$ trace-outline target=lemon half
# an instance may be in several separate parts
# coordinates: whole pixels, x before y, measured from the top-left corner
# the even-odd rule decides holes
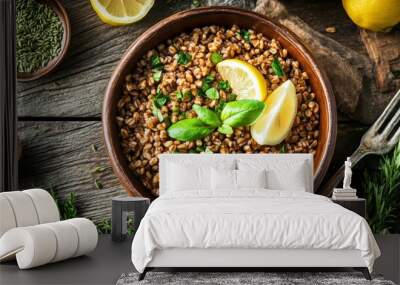
[[[241,60],[235,59],[229,59],[218,63],[216,67],[223,79],[228,81],[231,87],[233,92],[237,95],[237,100],[250,99],[264,101],[267,94],[267,85],[266,81],[260,71],[256,68],[248,63]]]
[[[265,108],[263,112],[251,128],[251,135],[256,142],[261,145],[276,145],[282,142],[287,136],[292,127],[297,111],[297,99],[295,87],[291,81],[287,80],[270,94],[265,102],[267,107]]]
[[[117,26],[126,25],[136,22],[143,18],[148,12],[154,4],[154,0],[90,0],[92,7],[103,22],[113,26]]]

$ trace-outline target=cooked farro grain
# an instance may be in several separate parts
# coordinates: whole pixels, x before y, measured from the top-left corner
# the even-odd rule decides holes
[[[126,76],[123,93],[118,103],[118,113],[116,119],[118,125],[122,148],[131,169],[141,180],[147,189],[157,195],[159,182],[158,165],[158,154],[166,152],[183,152],[246,153],[315,153],[319,138],[319,106],[308,80],[308,75],[280,44],[277,40],[268,38],[251,30],[242,30],[235,25],[228,29],[220,26],[208,26],[201,28],[196,28],[188,34],[183,33],[147,52],[128,76]],[[169,138],[167,130],[170,124],[186,118],[194,118],[197,114],[191,109],[194,103],[219,111],[224,102],[235,100],[231,91],[224,83],[214,67],[219,60],[237,57],[255,66],[262,73],[269,84],[269,93],[289,78],[295,84],[298,101],[298,110],[293,127],[285,140],[278,146],[261,146],[251,138],[249,126],[236,128],[231,136],[215,131],[201,140],[183,142]],[[205,96],[203,88],[204,83],[219,90],[219,99],[211,99]],[[271,65],[274,59],[278,60],[284,72],[284,76],[276,76]]]

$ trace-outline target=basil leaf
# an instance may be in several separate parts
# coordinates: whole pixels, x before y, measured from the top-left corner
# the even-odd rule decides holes
[[[222,111],[221,115],[221,119],[223,123],[231,126],[232,127],[237,127],[249,125],[255,122],[255,121],[261,114],[264,109],[265,105],[263,102],[256,100],[241,100],[237,101],[234,101],[227,103]]]
[[[213,127],[217,127],[221,125],[222,124],[221,121],[218,116],[215,112],[205,107],[201,107],[201,106],[195,104],[192,108],[196,113],[199,119],[206,124]]]
[[[179,121],[172,125],[168,128],[168,132],[169,136],[175,139],[182,141],[191,141],[204,138],[209,135],[215,128],[207,125],[200,120],[201,119],[194,118],[190,119],[186,119]]]
[[[210,88],[206,91],[206,95],[209,99],[214,100],[215,100],[219,99],[219,93],[217,89],[215,88]]]
[[[223,80],[218,83],[218,88],[225,91],[228,91],[230,88],[229,82],[227,81],[228,80],[224,81]]]
[[[159,56],[155,55],[152,55],[150,59],[151,65],[153,69],[162,69],[163,67],[163,65]]]
[[[224,134],[229,135],[233,134],[233,128],[230,126],[226,124],[224,124],[218,128],[218,130],[219,132]]]
[[[220,54],[216,52],[213,52],[211,55],[211,59],[212,63],[217,64],[223,60],[223,56]]]
[[[161,80],[162,74],[162,70],[160,69],[153,69],[153,79],[157,82],[159,82]]]
[[[160,121],[158,122],[163,122],[164,119],[161,111],[155,104],[153,101],[152,111],[153,115]]]
[[[188,64],[191,60],[192,58],[191,54],[187,53],[183,51],[179,51],[177,55],[177,60],[178,64],[184,65]]]
[[[285,74],[278,59],[275,58],[272,63],[271,66],[275,74],[280,77],[285,75]]]

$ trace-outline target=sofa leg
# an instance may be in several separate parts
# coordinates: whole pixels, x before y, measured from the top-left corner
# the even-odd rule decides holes
[[[144,279],[148,270],[146,267],[143,272],[139,274],[138,281],[140,281]]]
[[[366,280],[372,280],[371,276],[367,267],[358,267],[353,269],[356,269],[354,270],[360,271],[362,272]]]

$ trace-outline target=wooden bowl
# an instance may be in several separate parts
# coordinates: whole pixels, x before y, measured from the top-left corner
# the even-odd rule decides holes
[[[125,53],[112,75],[105,94],[102,118],[106,147],[115,173],[126,190],[132,195],[139,195],[154,198],[153,194],[146,190],[141,182],[128,167],[128,163],[122,152],[116,121],[117,103],[121,95],[125,76],[131,72],[136,62],[149,50],[170,38],[182,32],[191,30],[196,27],[201,27],[207,25],[218,25],[230,27],[235,24],[243,28],[250,28],[268,37],[277,39],[293,58],[300,62],[302,68],[306,71],[320,107],[320,135],[319,142],[314,159],[314,186],[316,191],[326,172],[332,158],[336,137],[336,109],[334,96],[329,81],[312,56],[296,36],[283,27],[256,13],[240,9],[227,7],[208,7],[194,9],[177,13],[159,22],[150,28],[134,41]]]
[[[17,72],[17,80],[23,82],[27,81],[31,81],[39,78],[50,73],[59,65],[66,55],[68,49],[70,44],[71,34],[71,27],[68,15],[65,9],[62,5],[58,0],[40,0],[51,8],[52,8],[59,18],[62,24],[63,30],[63,36],[60,51],[58,55],[48,62],[48,64],[44,67],[32,72]]]

